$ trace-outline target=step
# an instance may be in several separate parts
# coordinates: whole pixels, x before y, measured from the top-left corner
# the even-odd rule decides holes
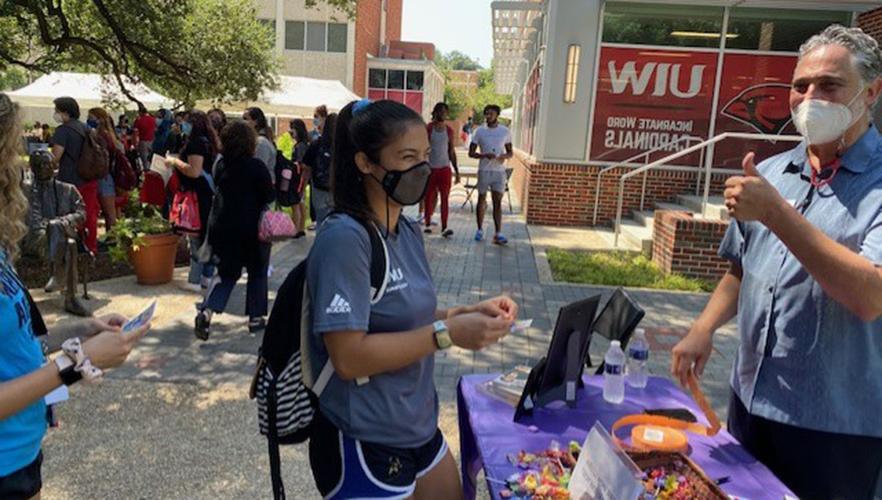
[[[704,215],[706,219],[721,220],[729,220],[728,211],[726,207],[722,196],[709,196],[707,206]],[[702,197],[693,195],[679,195],[677,198],[680,203],[685,206],[691,211],[697,214],[701,214]]]
[[[645,226],[633,220],[623,220],[621,224],[620,240],[627,245],[638,248],[645,254],[651,254],[653,234],[653,228]]]
[[[655,204],[655,210],[634,211],[633,216],[635,221],[649,228],[653,228],[654,224],[654,215],[656,210],[662,210],[679,211],[690,212],[689,209],[682,205],[671,203],[664,203],[660,202]]]

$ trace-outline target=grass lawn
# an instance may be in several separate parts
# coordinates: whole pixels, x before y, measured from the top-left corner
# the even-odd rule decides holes
[[[674,274],[665,274],[651,260],[641,253],[616,251],[578,252],[553,249],[548,249],[547,256],[555,281],[601,285],[635,287],[670,290],[677,290],[697,292],[713,290],[715,284]]]

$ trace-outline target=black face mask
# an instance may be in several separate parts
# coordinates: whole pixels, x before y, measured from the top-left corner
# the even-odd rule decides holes
[[[414,205],[420,202],[423,198],[427,189],[429,180],[431,173],[431,169],[428,162],[424,161],[404,171],[391,171],[380,165],[386,172],[382,180],[377,181],[383,188],[388,197],[403,206],[407,206]],[[371,177],[377,180],[372,174]]]

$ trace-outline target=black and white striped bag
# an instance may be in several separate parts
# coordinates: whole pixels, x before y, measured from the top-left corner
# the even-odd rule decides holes
[[[310,306],[306,280],[307,258],[297,265],[289,274],[277,294],[264,335],[250,392],[251,398],[257,400],[260,433],[266,436],[268,441],[272,484],[275,500],[285,499],[284,486],[281,478],[279,444],[300,444],[309,439],[315,414],[318,409],[318,399],[334,372],[330,359],[313,380],[314,372],[309,361],[309,342]],[[371,267],[371,305],[376,304],[384,295],[389,274],[389,259],[386,244],[375,225],[363,223],[370,237],[372,250]],[[368,382],[364,380],[358,380],[359,385]]]

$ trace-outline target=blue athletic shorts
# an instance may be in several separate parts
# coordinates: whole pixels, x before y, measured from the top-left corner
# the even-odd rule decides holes
[[[413,495],[417,480],[431,471],[447,455],[448,447],[439,428],[429,442],[417,448],[399,448],[356,440],[346,436],[318,412],[309,444],[310,463],[315,483],[324,499],[404,499]]]

